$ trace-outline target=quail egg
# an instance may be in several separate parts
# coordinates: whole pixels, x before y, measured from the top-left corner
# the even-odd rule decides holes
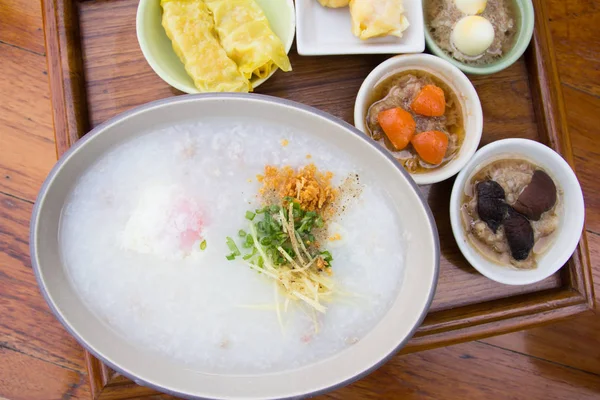
[[[463,13],[467,15],[474,15],[481,14],[485,9],[487,4],[487,0],[454,0],[456,7]]]
[[[451,38],[453,44],[455,48],[466,56],[475,57],[485,52],[490,47],[494,40],[495,33],[492,24],[484,17],[471,15],[464,17],[457,22],[452,31]]]

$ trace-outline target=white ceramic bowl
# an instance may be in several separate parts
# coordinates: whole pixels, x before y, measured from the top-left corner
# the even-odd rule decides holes
[[[168,84],[183,92],[192,94],[199,93],[191,78],[186,72],[183,64],[173,50],[171,42],[162,26],[162,8],[159,0],[140,0],[136,16],[136,32],[139,45],[146,60],[156,74]],[[287,53],[289,53],[295,34],[295,10],[293,0],[255,0],[263,10],[273,31],[281,40]],[[251,80],[252,87],[256,88],[272,76],[279,69],[275,67],[267,77],[260,78],[253,76]]]
[[[472,266],[485,276],[497,282],[512,285],[522,285],[534,283],[542,280],[553,274],[563,266],[572,255],[580,239],[583,229],[585,213],[583,194],[577,178],[570,166],[560,155],[548,147],[538,142],[525,139],[507,139],[494,142],[485,146],[479,150],[468,164],[460,173],[454,183],[450,201],[450,216],[453,233],[460,250]],[[531,270],[519,270],[505,266],[501,266],[484,257],[469,243],[462,223],[460,209],[465,185],[477,171],[492,162],[504,158],[518,158],[528,160],[546,171],[553,179],[558,189],[562,192],[563,206],[563,212],[558,229],[558,234],[550,248],[538,258],[538,268]]]
[[[391,75],[407,70],[422,70],[432,74],[447,84],[457,95],[461,103],[465,125],[465,136],[463,144],[455,158],[443,166],[426,173],[410,174],[418,185],[430,184],[442,181],[451,177],[458,173],[471,158],[477,149],[481,138],[483,126],[483,115],[480,101],[476,91],[469,79],[456,67],[443,59],[427,54],[413,54],[393,57],[380,64],[366,78],[360,88],[355,102],[354,115],[354,125],[363,132],[368,133],[365,124],[365,117],[368,111],[370,94],[376,85]]]
[[[286,100],[252,94],[204,94],[191,96],[179,96],[147,104],[127,112],[97,127],[81,139],[63,156],[47,178],[39,194],[31,221],[30,247],[32,263],[41,291],[53,312],[71,334],[94,355],[111,367],[139,383],[180,397],[222,399],[285,399],[317,394],[340,387],[365,375],[381,365],[407,342],[423,320],[434,295],[438,275],[440,251],[437,229],[431,212],[418,188],[403,169],[386,153],[353,127],[319,110]],[[202,373],[170,358],[128,341],[89,309],[72,284],[63,265],[59,249],[58,232],[62,208],[75,183],[89,167],[112,148],[154,129],[184,122],[220,123],[234,121],[238,118],[284,124],[315,140],[322,140],[354,158],[360,166],[374,176],[376,184],[385,185],[387,193],[397,206],[393,208],[405,231],[406,242],[404,279],[384,316],[360,341],[332,356],[309,365],[270,373],[244,374]]]

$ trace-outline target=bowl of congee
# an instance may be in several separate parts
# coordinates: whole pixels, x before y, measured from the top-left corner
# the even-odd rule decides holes
[[[440,249],[435,220],[417,185],[387,153],[353,127],[321,111],[287,100],[254,94],[212,93],[163,99],[126,112],[93,129],[65,153],[43,184],[31,221],[31,259],[40,288],[55,316],[87,350],[109,367],[139,384],[188,399],[293,399],[314,396],[353,382],[379,367],[408,342],[425,317],[435,291],[439,267]]]
[[[585,210],[582,192],[578,181],[570,166],[560,155],[541,143],[524,139],[506,139],[491,143],[480,149],[455,180],[450,201],[450,213],[452,230],[460,250],[472,266],[485,276],[500,283],[515,285],[529,284],[545,279],[563,266],[571,256],[579,241],[583,227]]]
[[[534,12],[531,0],[423,0],[423,6],[425,25],[425,35],[427,46],[432,53],[452,63],[466,73],[477,74],[492,74],[509,67],[524,53],[532,38],[534,25]]]
[[[469,79],[456,67],[441,58],[425,54],[416,54],[392,57],[375,68],[367,77],[359,90],[355,104],[354,115],[355,126],[392,156],[411,176],[417,184],[422,185],[439,182],[456,175],[475,153],[481,138],[483,126],[482,108],[476,91]]]

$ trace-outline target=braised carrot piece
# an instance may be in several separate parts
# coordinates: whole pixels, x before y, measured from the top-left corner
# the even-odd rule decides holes
[[[424,116],[435,117],[444,115],[445,111],[445,96],[443,90],[437,86],[433,85],[425,85],[418,93],[411,104],[411,109],[416,113]]]
[[[448,139],[447,135],[439,131],[425,131],[427,132],[422,132],[414,136],[411,141],[412,145],[419,156],[427,163],[435,165],[440,164],[443,160],[448,147]]]
[[[381,111],[377,116],[378,122],[391,143],[398,150],[404,149],[410,142],[414,134],[416,128],[416,124],[411,114],[399,107]]]

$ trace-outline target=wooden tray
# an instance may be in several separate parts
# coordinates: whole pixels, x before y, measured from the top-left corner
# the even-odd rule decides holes
[[[123,111],[150,101],[180,94],[155,75],[144,59],[137,43],[135,31],[136,0],[42,0],[57,149],[59,156],[91,128]],[[585,232],[574,255],[560,272],[539,283],[526,286],[507,286],[488,280],[474,270],[461,255],[451,232],[448,208],[452,180],[421,188],[434,212],[440,235],[442,255],[440,277],[434,302],[425,321],[403,352],[412,352],[532,327],[585,312],[593,307],[592,279]],[[523,137],[541,141],[559,152],[573,166],[571,146],[565,122],[565,115],[545,9],[544,0],[535,0],[536,26],[533,40],[524,58],[503,72],[491,76],[471,77],[481,98],[485,119],[482,145],[501,138]],[[319,108],[351,123],[355,96],[362,81],[372,69],[387,57],[373,56],[300,57],[293,48],[290,56],[295,71],[286,74],[278,72],[256,92],[290,99]],[[86,356],[93,396],[97,399],[128,399],[157,394],[151,390],[139,386],[109,369],[86,351]]]

